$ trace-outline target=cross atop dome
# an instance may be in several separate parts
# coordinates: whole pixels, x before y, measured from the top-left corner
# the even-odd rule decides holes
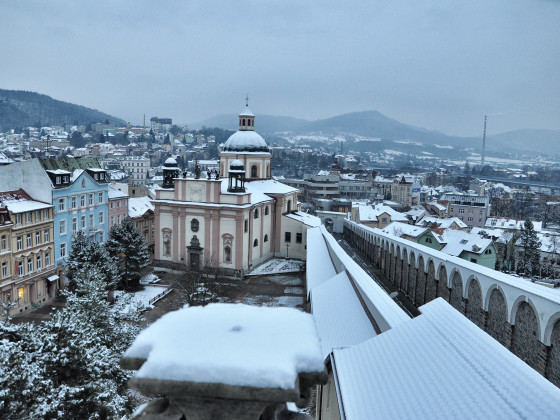
[[[239,131],[254,131],[254,119],[255,117],[251,110],[248,107],[248,103],[249,99],[248,94],[245,99],[246,103],[246,106],[239,115]]]

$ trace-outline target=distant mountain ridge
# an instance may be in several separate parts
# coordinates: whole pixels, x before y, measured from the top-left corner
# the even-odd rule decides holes
[[[448,135],[440,132],[406,124],[387,117],[377,111],[364,111],[345,114],[315,121],[310,121],[286,116],[257,115],[254,128],[261,133],[271,135],[281,133],[289,133],[293,135],[324,135],[328,136],[343,135],[358,136],[374,138],[381,138],[385,140],[408,140],[429,145],[435,145],[461,147],[470,147],[480,152],[482,145],[482,137],[464,137]],[[549,154],[560,154],[560,130],[525,129],[493,135],[487,137],[487,151],[508,149],[519,151],[545,152]],[[200,123],[192,124],[194,128],[202,126],[213,127],[219,127],[232,130],[238,130],[237,115],[225,114],[212,117]]]
[[[125,121],[94,109],[53,99],[49,96],[33,92],[14,90],[6,90],[0,89],[0,131],[5,131],[14,128],[22,128],[28,126],[33,126],[40,123],[43,126],[72,124],[77,121],[79,125],[85,125],[98,122],[102,123],[108,120],[112,124],[121,126],[126,125]]]

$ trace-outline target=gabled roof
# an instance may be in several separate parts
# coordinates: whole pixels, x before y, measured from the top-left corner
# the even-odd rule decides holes
[[[477,254],[482,254],[492,243],[492,239],[483,239],[480,235],[459,230],[447,229],[442,236],[446,245],[440,250],[448,255],[459,256],[463,252],[469,252]]]
[[[427,226],[448,229],[455,223],[461,228],[467,228],[467,225],[457,217],[447,218],[441,218],[435,217],[429,216],[431,217],[424,217],[418,224],[422,226]]]
[[[21,188],[13,191],[0,192],[0,200],[8,209],[11,213],[21,213],[25,212],[45,209],[52,208],[52,205],[50,204],[35,200]]]
[[[501,229],[516,230],[520,230],[524,226],[525,220],[519,220],[515,219],[494,217],[491,217],[486,220],[485,226],[491,228]],[[540,232],[542,229],[542,222],[532,221],[535,231]]]
[[[405,223],[397,222],[392,222],[381,230],[385,233],[400,237],[404,235],[411,237],[417,238],[429,230],[427,227],[423,227],[415,225],[410,225]]]
[[[560,417],[560,401],[558,389],[551,383],[461,314],[441,298],[437,299],[420,307],[422,314],[360,344],[332,351],[333,371],[346,420],[409,418],[440,419],[458,418],[503,419],[522,418],[543,419]],[[524,387],[520,393],[520,383]]]
[[[379,221],[378,218],[381,214],[386,213],[391,217],[391,221],[400,221],[407,222],[408,220],[406,216],[402,213],[398,212],[392,208],[386,205],[380,204],[369,206],[358,206],[358,214],[360,222]]]

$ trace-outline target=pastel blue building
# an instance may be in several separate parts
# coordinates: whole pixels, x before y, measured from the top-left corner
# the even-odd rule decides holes
[[[98,242],[105,242],[108,236],[108,183],[106,171],[100,168],[96,159],[89,159],[40,159],[41,164],[50,179],[52,187],[52,203],[54,207],[54,230],[55,264],[65,265],[69,254],[72,248],[72,238],[78,231],[82,231],[89,237]]]

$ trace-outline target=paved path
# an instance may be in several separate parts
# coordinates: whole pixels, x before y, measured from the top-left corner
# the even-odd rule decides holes
[[[340,234],[333,234],[333,235],[339,244],[350,257],[363,269],[371,276],[373,280],[389,294],[396,292],[397,294],[394,300],[409,316],[414,317],[421,314],[409,298],[400,291],[399,291],[397,287],[391,283],[381,270],[363,258],[363,254],[353,249],[350,244],[347,243]]]

